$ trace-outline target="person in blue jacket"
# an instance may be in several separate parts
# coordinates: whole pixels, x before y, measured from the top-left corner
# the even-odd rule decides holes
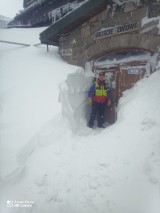
[[[104,116],[106,104],[109,106],[111,106],[111,88],[107,87],[106,83],[105,82],[105,72],[100,72],[98,78],[91,86],[88,93],[88,104],[93,107],[90,115],[89,123],[88,121],[88,127],[93,128],[95,119],[97,115],[98,126],[99,128],[103,128],[104,120]]]

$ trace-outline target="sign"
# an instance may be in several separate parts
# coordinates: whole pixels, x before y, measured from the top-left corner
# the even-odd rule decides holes
[[[69,49],[59,51],[61,52],[61,55],[66,56],[71,56],[72,54],[72,49],[68,48]]]
[[[136,68],[133,67],[132,68],[128,68],[128,70],[127,70],[129,75],[131,75],[129,74],[134,75],[132,74],[137,75],[139,74],[139,70],[138,67],[134,67]]]
[[[95,40],[96,39],[99,39],[112,36],[119,34],[126,33],[139,30],[141,27],[141,26],[140,22],[137,22],[128,24],[120,25],[114,27],[106,28],[96,32],[94,35]]]

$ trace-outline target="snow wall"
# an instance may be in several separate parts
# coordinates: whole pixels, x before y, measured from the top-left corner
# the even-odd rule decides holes
[[[98,69],[94,74],[92,71],[93,62],[91,60],[90,62],[86,62],[85,66],[85,70],[82,68],[77,68],[77,71],[68,75],[66,80],[64,81],[66,82],[61,83],[59,87],[60,91],[59,100],[62,106],[62,112],[63,118],[67,121],[68,125],[74,134],[75,133],[82,133],[88,122],[91,110],[91,106],[88,106],[87,101],[88,92],[90,87],[94,80],[94,79],[98,77]],[[152,56],[151,56],[147,54],[144,59],[144,55],[140,56],[136,56],[123,59],[122,61],[124,62],[124,60],[127,62],[134,60],[141,59],[141,60],[145,59],[149,61],[150,62],[151,70],[154,71],[156,70],[157,60],[158,55],[156,53]],[[109,87],[114,88],[115,88],[115,81],[111,81],[112,75],[109,73],[104,75],[106,76],[106,82]],[[117,64],[121,62],[121,58],[120,60],[113,59],[114,61],[115,62],[111,61],[102,62],[102,66],[106,62],[105,67],[109,66],[108,67],[108,68],[112,66],[111,64]],[[146,75],[149,76],[150,74],[150,66],[149,68],[147,64],[146,71]],[[97,64],[100,66],[101,62]]]
[[[60,90],[59,101],[62,105],[62,114],[64,118],[68,123],[73,133],[78,133],[79,131],[87,126],[87,122],[89,118],[91,107],[87,105],[87,97],[89,88],[94,80],[94,76],[92,72],[90,71],[84,72],[83,68],[78,68],[76,72],[68,75],[66,81],[60,84]]]

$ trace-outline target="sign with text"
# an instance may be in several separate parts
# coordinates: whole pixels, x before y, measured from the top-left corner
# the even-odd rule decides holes
[[[129,75],[138,75],[140,73],[140,69],[137,67],[130,67],[132,68],[128,68],[128,70],[127,70]]]
[[[112,36],[119,34],[126,33],[139,30],[141,28],[141,24],[140,22],[137,22],[128,24],[120,25],[114,27],[106,28],[96,32],[94,35],[95,40],[96,39],[99,39]]]

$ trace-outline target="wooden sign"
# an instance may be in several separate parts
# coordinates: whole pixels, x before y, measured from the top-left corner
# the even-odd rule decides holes
[[[128,24],[120,25],[114,27],[106,28],[96,32],[94,35],[94,39],[99,39],[112,36],[119,34],[132,32],[141,29],[141,24],[140,22],[137,22]]]

